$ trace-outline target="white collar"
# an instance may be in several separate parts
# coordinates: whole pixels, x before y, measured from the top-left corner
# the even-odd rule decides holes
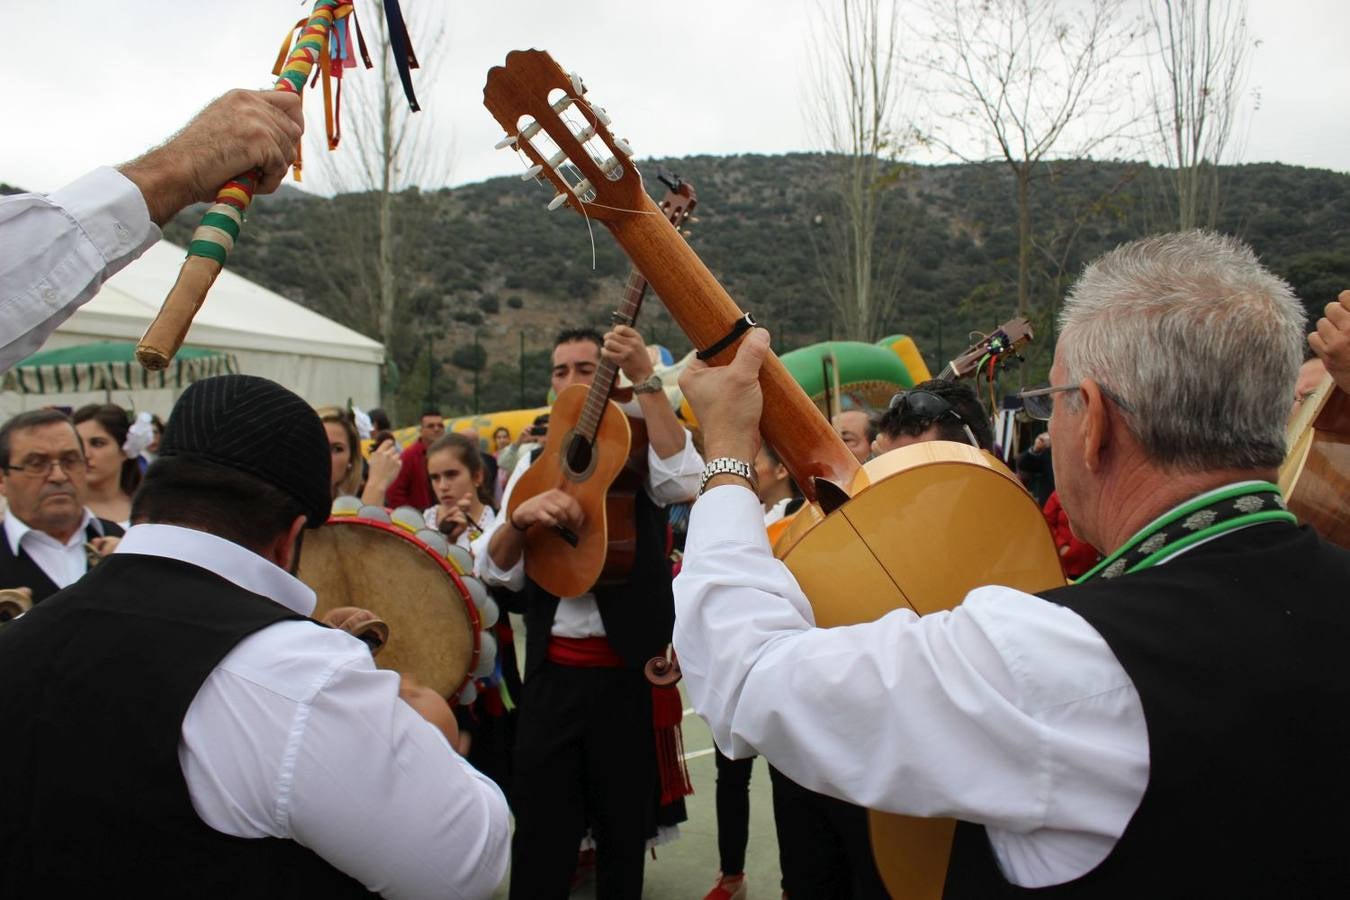
[[[4,518],[4,531],[13,557],[19,556],[22,540],[30,532],[44,535],[54,543],[60,543],[54,538],[44,532],[37,531],[17,517],[11,510]],[[96,532],[103,535],[103,529],[101,521],[92,515],[89,510],[85,507],[81,522],[71,538],[60,545],[69,546],[78,534],[83,544],[83,535],[92,524]]]
[[[276,565],[243,546],[208,532],[168,524],[139,524],[129,529],[115,550],[115,554],[130,553],[179,560],[209,571],[248,591],[267,597],[302,615],[312,616],[316,605],[316,595],[312,589]]]

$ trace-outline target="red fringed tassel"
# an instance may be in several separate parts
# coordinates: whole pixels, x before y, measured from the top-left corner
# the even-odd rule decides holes
[[[657,759],[661,782],[661,806],[694,793],[684,758],[681,726],[683,711],[678,688],[673,686],[652,686],[653,720]]]

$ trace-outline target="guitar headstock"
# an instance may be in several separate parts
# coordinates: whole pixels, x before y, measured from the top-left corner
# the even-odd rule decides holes
[[[497,148],[513,147],[526,155],[533,164],[524,177],[546,177],[559,193],[548,206],[553,210],[565,202],[584,215],[601,220],[613,220],[637,213],[643,190],[641,177],[631,162],[632,148],[611,134],[607,114],[584,99],[586,89],[577,75],[567,73],[543,50],[519,50],[509,53],[504,65],[490,69],[484,89],[484,103],[507,134]]]
[[[955,379],[968,377],[987,367],[992,362],[996,367],[1005,363],[1007,358],[1014,355],[1023,347],[1034,339],[1033,328],[1027,319],[1020,317],[1008,321],[980,340],[950,362],[943,374]]]

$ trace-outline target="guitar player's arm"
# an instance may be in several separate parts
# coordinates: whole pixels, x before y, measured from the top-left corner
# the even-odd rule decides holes
[[[925,816],[950,816],[986,825],[995,854],[1011,881],[1024,887],[1054,884],[1085,874],[1107,857],[1142,799],[1149,775],[1148,737],[1137,691],[1100,635],[1074,612],[1009,587],[977,588],[954,610],[922,617],[902,608],[864,625],[817,629],[811,606],[787,567],[770,552],[758,499],[745,481],[720,475],[693,508],[682,570],[675,582],[675,643],[691,704],[708,722],[719,748],[734,759],[757,752],[801,786],[874,809]],[[732,363],[717,370],[692,364],[680,381],[702,424],[708,455],[752,459],[762,399],[756,378],[768,341],[753,331]]]
[[[647,491],[655,503],[664,506],[689,500],[697,491],[703,461],[693,446],[691,435],[679,420],[664,391],[634,394],[647,429],[648,445],[648,470]],[[645,343],[639,332],[629,326],[618,326],[604,336],[603,356],[618,365],[633,384],[640,384],[650,378],[654,371]]]
[[[581,527],[582,509],[573,497],[560,490],[544,492],[526,501],[509,514],[511,496],[519,479],[533,462],[526,454],[520,459],[504,491],[501,504],[502,514],[498,516],[493,527],[482,534],[472,545],[477,576],[491,586],[499,586],[516,592],[524,588],[523,552],[525,544],[525,533],[533,524],[562,525],[575,529]]]

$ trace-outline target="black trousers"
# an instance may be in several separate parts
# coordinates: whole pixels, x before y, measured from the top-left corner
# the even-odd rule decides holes
[[[638,670],[604,668],[572,668],[546,662],[524,684],[517,725],[513,809],[515,814],[510,891],[511,900],[562,900],[567,897],[581,838],[589,825],[596,841],[596,895],[599,900],[634,900],[641,896],[646,842],[652,832],[656,770],[650,685]]]
[[[889,896],[882,883],[872,856],[865,809],[828,796],[807,790],[770,766],[773,789],[773,803],[784,892],[792,900],[888,900]]]
[[[744,873],[750,814],[749,788],[755,757],[733,761],[714,747],[716,764],[716,789],[715,793],[720,870],[725,876]]]

